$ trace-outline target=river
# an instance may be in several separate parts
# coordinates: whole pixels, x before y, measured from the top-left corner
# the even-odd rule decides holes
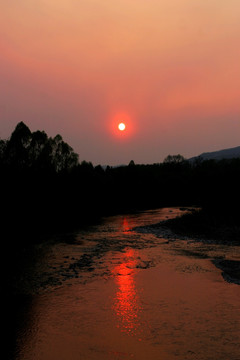
[[[28,298],[28,304],[24,309],[21,323],[17,330],[17,338],[15,360],[116,360],[121,359],[162,360],[240,360],[240,286],[224,281],[220,270],[212,263],[212,259],[222,257],[232,259],[239,259],[239,248],[235,247],[197,242],[190,239],[179,239],[152,233],[133,230],[135,227],[144,226],[174,217],[183,212],[178,208],[165,208],[126,215],[122,215],[105,218],[100,223],[72,233],[62,234],[43,244],[39,245],[31,265],[26,271],[19,286],[19,291]]]

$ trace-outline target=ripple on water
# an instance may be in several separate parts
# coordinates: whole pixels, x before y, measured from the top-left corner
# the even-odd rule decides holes
[[[182,212],[176,208],[169,208],[128,215],[106,218],[103,223],[74,235],[77,241],[55,242],[48,246],[35,264],[34,271],[28,274],[29,284],[33,284],[38,291],[34,291],[31,304],[26,311],[24,321],[18,335],[17,360],[77,360],[81,359],[94,360],[122,359],[181,360],[195,359],[200,360],[236,360],[240,358],[240,341],[239,286],[225,282],[221,275],[221,271],[210,261],[215,257],[237,258],[238,249],[198,243],[187,240],[179,240],[175,237],[166,238],[158,233],[130,231],[137,226],[145,226],[177,215]]]

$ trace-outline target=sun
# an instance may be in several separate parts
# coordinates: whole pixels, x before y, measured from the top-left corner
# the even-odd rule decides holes
[[[124,131],[126,127],[127,126],[123,123],[120,123],[118,124],[118,128],[120,131]]]

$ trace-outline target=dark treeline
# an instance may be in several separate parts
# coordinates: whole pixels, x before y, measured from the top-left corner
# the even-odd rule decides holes
[[[2,229],[5,229],[8,236],[21,233],[30,234],[29,241],[33,241],[37,233],[66,229],[70,226],[79,226],[94,218],[104,215],[164,206],[185,206],[196,205],[222,213],[231,218],[238,216],[240,172],[240,159],[216,161],[196,161],[192,164],[179,155],[168,156],[163,163],[148,165],[137,165],[131,160],[128,166],[102,168],[85,161],[79,162],[78,156],[68,144],[64,142],[60,134],[51,139],[44,131],[31,132],[27,126],[22,122],[17,125],[9,140],[0,140],[1,215]]]

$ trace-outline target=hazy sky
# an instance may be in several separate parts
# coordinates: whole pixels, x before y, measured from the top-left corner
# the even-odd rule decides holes
[[[45,130],[51,136],[60,133],[79,155],[80,159],[90,161],[94,164],[117,164],[128,163],[132,159],[137,163],[147,163],[160,162],[169,154],[179,153],[187,157],[193,156],[205,151],[211,151],[240,145],[240,0],[4,0],[0,0],[0,137],[7,139],[19,121],[23,121],[33,130]],[[116,126],[122,120],[126,122],[126,129],[121,135]]]

